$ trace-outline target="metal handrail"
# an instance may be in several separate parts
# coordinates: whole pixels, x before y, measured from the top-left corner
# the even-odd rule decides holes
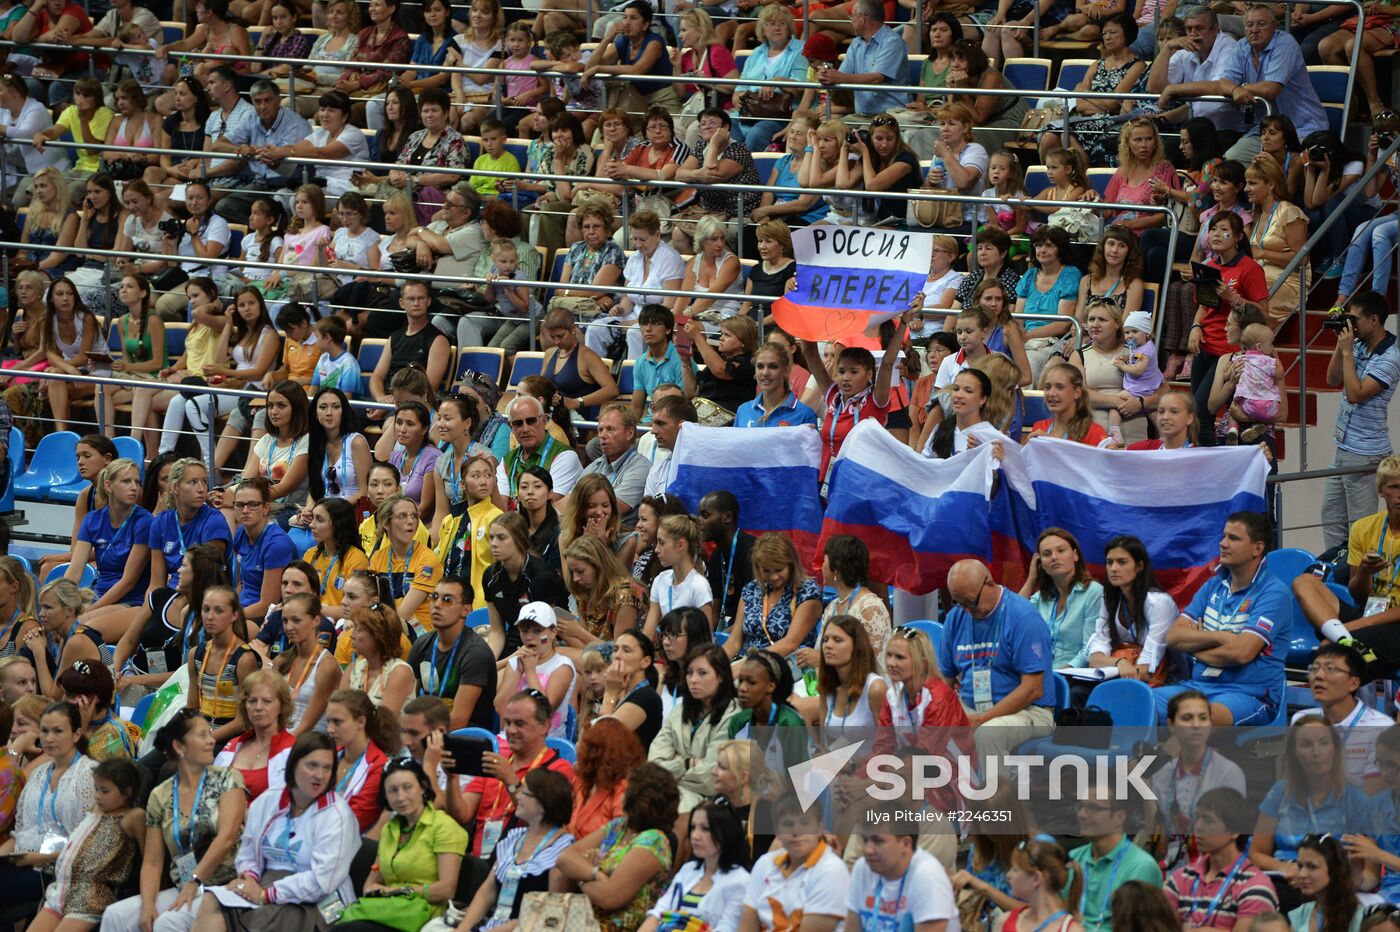
[[[1088,208],[1095,211],[1132,211],[1164,214],[1170,232],[1169,249],[1175,250],[1179,230],[1174,210],[1168,205],[1146,205],[1099,201],[1069,201],[1018,197],[1016,205],[1034,208]],[[466,177],[518,178],[521,173],[339,159],[337,165],[354,168],[450,174]],[[999,205],[1004,202],[997,198],[956,194],[932,193],[922,188],[906,192],[851,192],[852,195],[913,202],[918,201],[950,202],[964,204]],[[695,187],[695,182],[617,179],[595,176],[580,176],[534,173],[530,177],[535,180],[565,181],[572,184],[597,183],[627,187],[684,189]],[[274,269],[288,268],[279,264],[235,259],[199,260],[194,257],[118,252],[110,250],[100,254],[163,260]],[[103,150],[204,158],[218,157],[218,153],[181,149],[123,146],[106,146]],[[610,293],[616,292],[616,286],[577,285],[566,283],[516,280],[527,287],[582,289]],[[829,196],[836,192],[830,189],[769,185],[764,189],[800,195]],[[740,194],[752,191],[754,186],[728,183],[708,183],[705,190]],[[295,271],[341,275],[355,274],[353,270],[316,266],[294,266]],[[684,297],[713,297],[709,293],[650,289],[645,293]],[[444,276],[421,273],[394,273],[393,277],[409,280],[441,281]],[[1164,279],[1158,295],[1157,328],[1161,328],[1164,317],[1167,287]],[[290,155],[285,161],[305,165],[323,164],[324,160]],[[83,144],[67,141],[49,141],[46,145],[71,149],[86,148]],[[470,276],[448,276],[451,280],[486,285],[487,279]],[[55,246],[48,249],[86,255],[94,251]],[[748,296],[752,300],[771,303],[775,298]],[[624,197],[621,201],[625,221],[628,199]],[[17,145],[32,145],[32,140],[16,140]],[[743,223],[742,211],[735,220]],[[372,275],[380,270],[363,270]]]
[[[1306,311],[1308,291],[1304,284],[1303,267],[1310,257],[1312,249],[1325,233],[1342,217],[1347,207],[1361,195],[1367,184],[1386,168],[1388,161],[1400,151],[1400,137],[1377,155],[1375,162],[1359,178],[1350,185],[1341,202],[1323,220],[1277,277],[1269,292],[1271,298],[1280,290],[1293,274],[1298,273],[1300,277],[1298,317],[1299,337],[1298,349],[1300,424],[1299,466],[1306,471],[1308,459],[1307,423],[1308,373],[1308,351],[1311,344],[1307,336]]]
[[[604,81],[650,80],[659,83],[687,83],[699,86],[736,85],[790,89],[847,90],[854,92],[890,92],[923,95],[939,92],[996,97],[1048,97],[1064,99],[1155,100],[1161,95],[1146,93],[1078,91],[1070,89],[1023,90],[1012,88],[931,88],[920,85],[841,83],[823,84],[819,82],[691,76],[643,76],[601,73],[595,76]],[[494,77],[519,77],[522,72],[501,68],[395,63],[344,61],[314,58],[294,58],[256,55],[257,62],[274,65],[285,64],[297,66],[335,65],[350,70],[407,70],[456,74],[490,75]],[[183,58],[233,63],[249,61],[249,56],[191,51],[178,53]],[[74,46],[56,43],[22,43],[0,39],[0,48],[26,48],[73,51]],[[532,75],[543,78],[567,78],[576,76],[574,72],[532,71]],[[1202,95],[1190,99],[1212,102],[1232,102],[1225,95]],[[154,49],[124,49],[122,53],[158,57]],[[1273,113],[1271,102],[1261,98],[1268,113]]]
[[[255,399],[267,398],[268,390],[259,391],[208,385],[192,385],[106,376],[68,373],[52,369],[40,370],[23,370],[23,377],[52,381],[94,385],[96,389],[95,401],[100,430],[104,428],[103,399],[105,389],[121,389],[170,390],[185,395],[208,395]],[[215,474],[216,468],[213,460],[218,437],[217,418],[211,416],[208,420],[209,460],[206,464],[211,476]],[[372,401],[350,400],[351,407],[367,410],[393,411],[396,405]],[[9,370],[16,373],[22,370]]]

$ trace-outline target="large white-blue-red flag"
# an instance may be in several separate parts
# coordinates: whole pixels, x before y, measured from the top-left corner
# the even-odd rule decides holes
[[[821,441],[818,432],[806,426],[746,429],[707,427],[688,422],[681,427],[671,460],[667,491],[679,497],[694,514],[702,497],[715,490],[728,490],[739,501],[739,528],[751,533],[778,532],[790,536],[809,568],[816,559],[817,540],[821,527],[820,481]]]
[[[1069,441],[1040,437],[1020,451],[1034,487],[1035,515],[1040,529],[1059,526],[1075,534],[1089,568],[1102,579],[1106,543],[1119,534],[1131,534],[1143,541],[1159,583],[1183,605],[1215,568],[1225,519],[1235,511],[1266,512],[1265,488],[1270,464],[1257,446],[1148,451],[1110,451]]]
[[[795,287],[772,305],[775,321],[784,331],[799,338],[816,342],[835,341],[846,345],[878,350],[877,326],[908,308],[927,280],[932,247],[932,234],[885,229],[819,225],[794,230],[792,237],[797,266]]]

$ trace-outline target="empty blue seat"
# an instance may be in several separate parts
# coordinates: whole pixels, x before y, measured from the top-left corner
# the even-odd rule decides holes
[[[144,482],[144,465],[145,461],[144,450],[141,442],[130,436],[118,436],[114,441],[120,457],[130,459],[137,465],[139,472]]]
[[[50,570],[42,581],[41,586],[49,583],[64,576],[70,567],[71,563],[65,562],[57,565]],[[79,582],[80,587],[89,588],[96,583],[97,575],[95,568],[92,564],[86,564]]]
[[[43,437],[35,451],[27,470],[13,481],[16,498],[31,501],[45,501],[51,489],[79,481],[76,459],[77,434],[70,431],[59,431]]]

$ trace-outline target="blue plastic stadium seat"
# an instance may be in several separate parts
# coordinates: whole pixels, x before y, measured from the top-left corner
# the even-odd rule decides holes
[[[572,764],[576,763],[577,757],[575,747],[573,743],[561,737],[551,736],[546,739],[547,746],[559,753],[560,757]]]
[[[65,561],[52,568],[41,582],[41,586],[49,583],[64,576],[71,564]],[[80,587],[88,588],[96,583],[97,574],[93,564],[86,564],[79,582]]]
[[[144,729],[149,712],[155,698],[155,692],[145,694],[138,702],[133,711],[130,721],[138,727]]]
[[[491,744],[493,750],[499,750],[499,741],[497,735],[483,728],[472,726],[454,730],[448,734],[453,737],[462,738],[478,738],[487,741]]]
[[[461,380],[468,369],[481,373],[494,382],[499,383],[504,369],[504,351],[498,348],[480,347],[465,347],[460,349],[455,374],[455,380]]]
[[[47,499],[49,491],[57,486],[63,486],[79,481],[76,459],[77,434],[70,431],[61,431],[44,436],[37,447],[27,470],[13,481],[15,497],[29,501],[43,501]]]
[[[132,460],[137,466],[142,479],[144,482],[144,470],[145,458],[144,449],[141,442],[130,436],[118,436],[114,441],[120,457]]]
[[[10,480],[0,496],[0,514],[6,514],[14,511],[15,490],[13,481],[24,473],[25,441],[23,433],[17,428],[11,427],[8,441],[8,451]]]
[[[627,360],[623,365],[619,373],[618,380],[618,388],[620,397],[625,399],[629,398],[635,390],[634,365],[632,360]]]
[[[923,631],[929,638],[936,656],[940,646],[944,630],[944,625],[941,621],[929,620],[913,620],[904,623],[901,627],[910,628]]]
[[[1150,739],[1156,728],[1154,700],[1151,688],[1138,680],[1113,679],[1097,684],[1088,697],[1086,705],[1099,707],[1107,711],[1113,724],[1108,748],[1091,748],[1057,743],[1053,737],[1030,743],[1035,753],[1047,756],[1061,754],[1086,758],[1095,758],[1106,753],[1128,752],[1137,742]],[[1064,687],[1068,691],[1068,680],[1056,673],[1056,689],[1060,688],[1058,681],[1065,680]]]

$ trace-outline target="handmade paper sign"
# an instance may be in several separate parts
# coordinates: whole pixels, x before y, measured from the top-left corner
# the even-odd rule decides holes
[[[932,248],[932,234],[832,225],[817,225],[794,230],[792,237],[797,265],[796,287],[772,305],[775,319],[780,328],[799,338],[815,341],[836,341],[848,346],[878,346],[874,336],[879,324],[904,312],[927,280]]]

